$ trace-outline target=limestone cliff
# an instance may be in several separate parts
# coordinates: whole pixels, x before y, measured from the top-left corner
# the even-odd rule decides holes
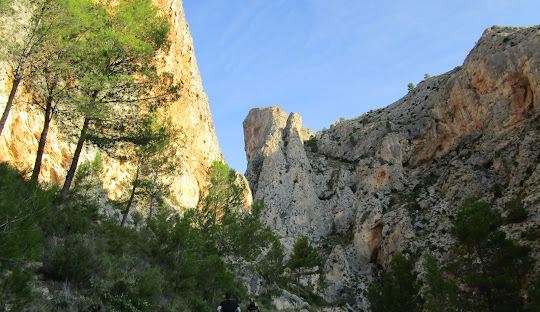
[[[421,259],[424,252],[431,252],[442,261],[448,257],[448,250],[453,241],[449,233],[452,218],[464,197],[471,196],[490,202],[504,213],[504,204],[513,199],[521,199],[529,213],[528,219],[522,223],[507,225],[505,229],[512,237],[532,246],[537,265],[540,257],[540,240],[529,233],[537,233],[540,228],[540,96],[540,27],[520,28],[494,26],[486,30],[462,66],[442,75],[426,79],[404,97],[386,108],[369,112],[359,117],[334,123],[329,130],[317,132],[310,140],[309,131],[303,129],[300,116],[295,113],[288,115],[278,107],[252,109],[244,122],[244,128],[248,165],[246,176],[253,191],[254,199],[264,198],[266,207],[262,217],[282,238],[289,250],[296,236],[307,235],[317,244],[324,260],[322,270],[328,283],[323,295],[330,300],[345,298],[359,309],[365,309],[367,304],[362,292],[371,279],[375,266],[387,266],[392,252],[399,251],[409,254],[413,259]]]
[[[161,8],[161,13],[168,17],[171,23],[171,31],[169,37],[171,43],[170,50],[166,53],[162,52],[155,58],[159,70],[172,73],[176,82],[182,85],[180,97],[176,102],[169,104],[166,110],[175,128],[182,131],[181,141],[173,143],[177,151],[176,155],[180,160],[179,174],[173,177],[172,192],[181,206],[195,206],[201,189],[206,184],[205,171],[216,160],[224,161],[217,139],[207,97],[204,91],[195,56],[192,39],[184,13],[181,0],[155,0],[154,4]],[[22,169],[32,169],[43,119],[40,111],[26,104],[23,92],[12,110],[6,127],[0,139],[0,161],[7,161]],[[40,178],[41,182],[62,183],[71,159],[72,152],[74,148],[59,132],[53,125],[48,137]],[[125,191],[121,183],[130,179],[130,165],[108,162],[102,177],[103,184],[112,198],[119,198]],[[7,98],[8,73],[2,67],[0,87],[0,110],[3,111]],[[96,150],[89,146],[86,154],[86,158],[92,158]]]

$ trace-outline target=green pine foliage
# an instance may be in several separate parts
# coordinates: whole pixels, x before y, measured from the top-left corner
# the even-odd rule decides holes
[[[261,208],[259,203],[255,203],[252,215],[242,208],[245,186],[237,173],[225,164],[217,161],[209,169],[208,173],[211,178],[209,187],[206,191],[206,195],[199,201],[199,209],[196,215],[196,221],[202,232],[208,239],[207,245],[215,249],[220,256],[240,257],[249,261],[253,260],[262,252],[262,248],[270,244],[272,233],[269,228],[263,226],[258,218]]]
[[[475,200],[468,196],[459,209],[453,224],[452,233],[457,241],[454,250],[454,259],[449,265],[450,272],[459,279],[460,283],[467,287],[467,291],[462,293],[461,300],[469,305],[469,309],[476,311],[514,311],[518,308],[523,306],[523,301],[520,292],[525,282],[525,277],[531,268],[530,247],[522,246],[507,238],[505,233],[500,230],[503,220],[499,212],[492,210],[488,203]]]
[[[505,233],[500,229],[504,220],[498,211],[491,209],[490,204],[467,197],[459,208],[451,230],[456,242],[452,250],[452,260],[441,268],[433,257],[426,253],[425,275],[422,279],[423,284],[418,283],[411,262],[401,254],[394,254],[388,271],[384,272],[380,280],[369,288],[368,297],[374,311],[435,311],[439,312],[462,311],[536,311],[538,307],[538,298],[539,280],[538,275],[527,283],[526,279],[532,268],[532,261],[530,255],[531,247],[522,246],[507,238]],[[519,202],[511,205],[522,208]],[[422,289],[420,301],[418,289]],[[527,296],[523,297],[524,292]]]
[[[60,28],[59,44],[62,52],[60,58],[69,70],[68,98],[70,104],[65,107],[61,117],[65,119],[68,130],[77,129],[78,134],[72,134],[78,140],[71,167],[68,172],[61,195],[66,198],[68,194],[81,150],[87,140],[92,142],[104,151],[114,157],[117,150],[132,143],[143,145],[145,137],[136,134],[145,134],[143,118],[177,97],[178,86],[173,84],[169,73],[159,74],[154,65],[154,57],[158,50],[167,48],[167,36],[169,29],[169,24],[164,16],[158,15],[157,7],[153,6],[150,0],[119,1],[116,5],[105,5],[89,0],[53,0],[63,1],[64,5],[58,19],[66,22]]]
[[[288,262],[288,267],[294,270],[307,269],[312,268],[320,264],[320,259],[318,255],[317,250],[310,244],[309,239],[305,236],[300,236],[297,240],[293,248],[293,253],[290,258]]]
[[[42,247],[43,233],[40,227],[40,222],[50,211],[52,206],[51,203],[54,196],[54,190],[43,190],[30,186],[26,181],[21,178],[22,174],[11,168],[5,163],[0,163],[0,202],[0,257],[2,266],[19,261],[35,260],[42,253]]]
[[[270,285],[277,284],[283,281],[280,280],[285,270],[284,257],[284,250],[282,245],[278,239],[274,237],[272,241],[271,246],[267,253],[265,258],[258,263],[258,269]]]
[[[99,202],[78,191],[67,201],[56,201],[57,190],[44,190],[22,178],[22,174],[3,163],[0,167],[0,197],[2,220],[12,220],[2,224],[0,280],[0,308],[16,311],[39,306],[48,311],[88,311],[104,309],[111,311],[188,311],[213,310],[222,299],[224,292],[232,291],[237,298],[247,300],[247,290],[236,277],[236,268],[230,261],[237,263],[266,263],[265,267],[254,267],[271,281],[279,280],[283,272],[283,246],[258,219],[265,204],[261,201],[256,203],[249,213],[240,206],[233,206],[240,202],[233,194],[242,188],[232,188],[228,191],[229,183],[238,183],[232,178],[231,171],[225,164],[216,163],[210,172],[214,183],[212,192],[231,193],[229,197],[219,198],[200,200],[210,206],[224,210],[225,214],[208,214],[220,216],[213,223],[212,231],[200,225],[207,221],[199,209],[189,209],[179,214],[162,205],[157,207],[153,218],[139,228],[120,226],[117,218],[103,216]],[[101,162],[97,156],[95,161],[79,168],[90,176],[101,167]],[[47,296],[35,291],[38,278],[53,296]],[[28,216],[18,220],[15,216]]]
[[[540,273],[537,273],[527,286],[527,296],[526,311],[540,311]]]
[[[7,311],[9,307],[16,311],[18,310],[22,310],[30,305],[33,299],[32,288],[32,282],[33,272],[20,267],[13,267],[12,269],[6,272],[2,270],[2,274],[0,278],[0,309],[3,311]]]
[[[514,199],[506,203],[504,209],[506,212],[506,216],[504,220],[505,223],[519,223],[525,221],[528,217],[528,212],[524,207],[524,205],[522,201],[518,199]]]
[[[13,0],[0,0],[0,6],[3,10],[0,13],[0,17],[4,15],[8,15],[8,13],[12,13],[12,10],[10,10],[13,2]]]
[[[215,163],[209,170],[210,185],[201,198],[198,207],[178,213],[166,205],[168,184],[161,178],[177,169],[168,156],[175,153],[167,149],[176,134],[159,113],[164,104],[177,97],[178,87],[167,73],[158,74],[153,61],[156,51],[168,49],[169,24],[150,0],[95,1],[89,0],[25,0],[32,14],[32,34],[37,34],[38,41],[31,41],[32,53],[13,54],[19,46],[1,50],[1,56],[22,64],[16,76],[17,84],[22,81],[36,103],[47,111],[31,183],[22,178],[25,174],[15,171],[5,164],[0,165],[0,310],[93,311],[192,311],[213,310],[226,291],[234,291],[236,298],[247,298],[247,291],[237,279],[239,265],[249,266],[272,282],[280,281],[283,274],[283,245],[259,219],[264,203],[258,201],[249,212],[243,206],[244,186],[238,174],[222,163]],[[96,196],[104,163],[99,152],[93,162],[84,162],[77,168],[79,153],[88,140],[108,155],[123,160],[134,154],[137,174],[131,185],[130,199],[126,202],[115,202],[105,208]],[[37,183],[41,161],[41,148],[45,146],[49,121],[57,117],[63,130],[78,142],[61,196],[56,189],[44,189]],[[134,222],[120,221],[114,207],[120,207],[125,217],[131,214]],[[7,23],[0,28],[1,39],[13,38]],[[138,210],[147,214],[144,221],[141,212],[131,213],[130,209],[136,201]],[[50,290],[50,296],[36,290],[44,288]],[[12,0],[0,2],[6,7]],[[135,153],[124,153],[127,149]]]
[[[373,311],[376,312],[421,311],[418,302],[418,297],[419,287],[416,282],[416,275],[413,271],[413,263],[401,253],[395,253],[392,258],[388,272],[385,272],[381,280],[370,287],[368,291],[368,296]]]
[[[287,261],[287,266],[295,276],[296,288],[296,292],[299,293],[300,291],[300,280],[303,276],[312,275],[318,273],[311,270],[315,267],[320,265],[320,258],[317,251],[311,244],[306,236],[300,236],[295,243],[293,248],[293,252],[288,262]]]
[[[41,226],[44,219],[52,210],[52,202],[56,190],[42,190],[20,178],[23,174],[11,168],[5,163],[0,163],[0,310],[5,311],[7,306],[13,306],[22,309],[32,301],[31,284],[35,271],[30,264],[38,260],[43,251],[44,233]]]
[[[426,254],[426,274],[424,286],[426,287],[423,295],[424,303],[423,307],[425,311],[434,312],[448,312],[461,311],[461,305],[458,296],[459,292],[456,284],[452,281],[445,278],[443,270],[439,266],[435,258],[428,254]]]
[[[312,152],[318,152],[317,138],[316,137],[312,135],[308,140],[303,143],[310,148]]]

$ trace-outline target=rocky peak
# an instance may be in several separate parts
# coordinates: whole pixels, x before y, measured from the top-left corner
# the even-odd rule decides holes
[[[293,113],[286,124],[285,113],[275,107],[251,110],[244,124],[248,169],[246,176],[253,189],[254,199],[265,199],[264,220],[282,236],[287,247],[296,235],[306,235],[317,244],[324,258],[322,270],[326,277],[327,287],[323,292],[326,299],[333,300],[339,297],[351,298],[359,309],[367,308],[362,292],[371,279],[375,266],[387,266],[393,252],[400,251],[419,261],[426,251],[445,261],[453,241],[450,235],[451,219],[464,197],[472,196],[492,203],[494,207],[504,212],[504,203],[516,199],[522,200],[530,216],[525,222],[507,227],[508,235],[523,240],[524,233],[537,229],[540,222],[540,187],[539,180],[540,140],[539,114],[540,66],[540,27],[520,28],[494,26],[486,30],[463,64],[448,73],[426,79],[401,99],[386,108],[372,111],[356,118],[335,122],[329,130],[316,132],[314,139],[308,140],[311,135],[303,135],[299,123],[301,117]],[[540,247],[537,241],[522,241],[533,247],[533,258],[540,259]]]
[[[266,209],[264,213],[267,220],[272,224],[274,229],[282,236],[299,235],[296,227],[287,220],[281,220],[292,205],[300,210],[294,213],[299,217],[298,221],[308,227],[315,224],[315,219],[318,212],[316,204],[313,200],[316,196],[312,182],[305,173],[308,169],[309,163],[303,148],[303,136],[310,131],[303,128],[300,115],[292,113],[288,116],[282,108],[274,107],[267,108],[256,108],[251,110],[244,122],[244,128],[248,166],[245,176],[249,181],[254,200],[265,198],[265,203],[276,204],[272,209]],[[285,196],[281,201],[276,200],[280,196]]]

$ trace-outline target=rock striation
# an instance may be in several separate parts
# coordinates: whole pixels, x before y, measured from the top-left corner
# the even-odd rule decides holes
[[[171,44],[169,51],[160,53],[156,58],[156,64],[159,70],[172,73],[176,82],[182,85],[179,99],[167,107],[166,112],[174,127],[183,133],[178,142],[173,142],[180,164],[178,173],[168,179],[172,180],[171,192],[179,206],[194,207],[199,199],[199,194],[206,184],[206,170],[215,161],[224,161],[215,132],[207,96],[204,91],[195,56],[193,42],[184,13],[181,0],[155,0],[154,2],[171,23],[169,38]],[[20,169],[29,170],[33,165],[43,122],[42,112],[26,104],[24,89],[12,110],[5,129],[0,139],[0,161],[8,161]],[[54,121],[48,137],[41,174],[39,178],[41,182],[61,184],[69,167],[74,146],[55,126]],[[108,160],[101,178],[104,186],[111,198],[115,199],[120,197],[126,192],[123,182],[129,181],[133,173],[132,166],[128,163],[120,163]],[[0,85],[0,110],[3,111],[9,90],[7,90],[10,78],[5,68],[1,68]],[[84,158],[91,159],[95,156],[96,149],[88,145]]]
[[[462,65],[447,73],[426,79],[400,100],[383,109],[371,111],[359,117],[334,123],[327,131],[312,132],[302,127],[300,115],[274,107],[252,109],[244,122],[244,129],[248,167],[245,175],[252,189],[254,200],[265,198],[264,219],[280,236],[289,250],[298,235],[307,235],[318,247],[323,260],[322,268],[327,284],[322,294],[329,300],[345,299],[361,311],[369,308],[366,299],[362,294],[377,268],[387,266],[394,251],[402,252],[421,263],[424,252],[429,252],[443,262],[449,257],[449,248],[454,243],[449,233],[451,220],[464,197],[471,196],[487,201],[504,213],[504,204],[515,199],[522,200],[530,215],[524,222],[506,225],[505,229],[510,236],[532,247],[537,269],[540,257],[540,240],[526,233],[536,233],[540,228],[540,96],[540,27],[523,28],[495,26],[486,30]]]

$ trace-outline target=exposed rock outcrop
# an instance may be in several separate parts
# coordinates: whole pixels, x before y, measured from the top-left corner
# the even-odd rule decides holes
[[[182,131],[182,142],[177,143],[177,156],[181,158],[181,174],[175,177],[172,187],[172,191],[182,205],[192,207],[198,202],[200,190],[207,184],[206,177],[206,171],[214,161],[224,161],[214,128],[208,98],[203,88],[202,81],[198,68],[191,34],[185,16],[181,0],[153,0],[169,18],[171,25],[170,40],[172,44],[167,54],[158,56],[162,65],[159,69],[173,74],[177,82],[181,82],[182,87],[179,100],[169,106],[167,110],[175,128]]]
[[[393,252],[399,251],[407,254],[413,259],[420,259],[424,252],[430,252],[443,262],[449,255],[448,251],[453,242],[449,232],[452,218],[464,197],[471,196],[490,202],[504,213],[504,203],[514,199],[522,200],[530,215],[525,222],[506,226],[507,232],[514,238],[533,246],[533,255],[538,264],[540,248],[539,241],[525,234],[529,231],[537,231],[540,227],[540,186],[539,182],[540,138],[539,110],[540,106],[540,27],[520,28],[495,26],[486,30],[462,66],[442,75],[426,79],[400,100],[386,108],[372,111],[354,119],[338,121],[328,130],[318,132],[311,140],[303,134],[300,117],[293,112],[287,119],[285,111],[275,107],[253,109],[244,122],[246,149],[248,160],[247,178],[253,190],[254,199],[264,198],[266,206],[263,217],[291,248],[295,236],[306,235],[320,248],[327,285],[323,293],[328,300],[343,298],[360,309],[366,309],[368,305],[362,293],[370,279],[376,266],[387,266]]]
[[[182,85],[179,100],[169,104],[166,110],[175,128],[182,131],[181,141],[173,143],[180,162],[179,174],[169,178],[173,180],[171,190],[179,205],[194,207],[198,200],[200,191],[206,184],[206,170],[215,160],[224,161],[217,139],[207,97],[204,91],[195,56],[192,39],[184,13],[181,0],[155,0],[154,4],[158,6],[171,23],[170,42],[170,50],[165,53],[160,53],[155,59],[159,70],[172,73],[176,82]],[[0,161],[7,161],[22,169],[30,170],[34,162],[39,137],[43,121],[42,112],[26,104],[23,93],[12,110],[6,127],[0,138]],[[49,134],[39,181],[58,184],[62,183],[70,163],[73,148],[53,124]],[[106,169],[102,176],[103,185],[108,191],[110,197],[117,198],[126,192],[122,182],[129,181],[132,171],[129,163],[122,164],[112,161],[107,161]],[[7,98],[9,76],[2,67],[0,90],[1,95],[0,110],[3,111]],[[86,152],[86,159],[92,159],[96,150],[89,145]]]
[[[321,218],[326,218],[326,212],[320,209],[314,183],[310,178],[310,164],[303,147],[303,134],[300,116],[293,112],[288,118],[284,111],[277,107],[271,107],[267,109],[252,109],[244,122],[244,126],[249,133],[245,137],[248,166],[246,175],[253,193],[258,195],[253,199],[264,198],[267,209],[263,212],[265,219],[280,236],[297,236],[308,230],[313,233],[328,232],[331,226],[320,223]]]

